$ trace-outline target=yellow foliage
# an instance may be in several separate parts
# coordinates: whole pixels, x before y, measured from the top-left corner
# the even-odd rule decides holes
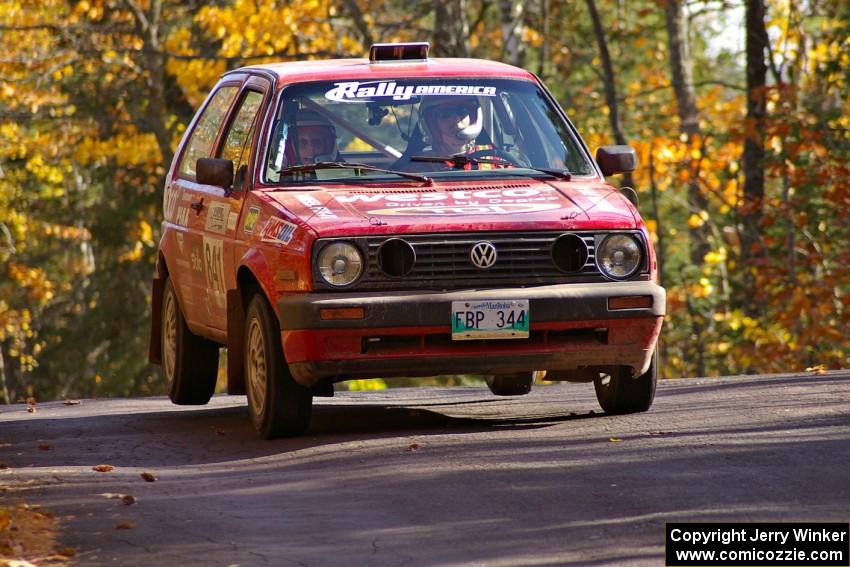
[[[366,391],[383,390],[387,388],[387,385],[385,381],[381,379],[363,379],[359,380],[353,380],[346,383],[349,391]]]
[[[705,220],[700,214],[692,213],[688,219],[688,226],[693,229],[703,226],[705,224]]]

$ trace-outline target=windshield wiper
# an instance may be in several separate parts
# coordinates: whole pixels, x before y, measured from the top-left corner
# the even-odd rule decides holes
[[[432,185],[433,181],[430,177],[413,173],[387,169],[361,163],[343,162],[319,162],[315,163],[291,166],[284,168],[279,172],[282,175],[297,173],[312,172],[323,169],[357,169],[392,174]]]
[[[572,175],[570,171],[568,170],[546,168],[542,168],[529,166],[521,166],[525,169],[529,169],[547,174],[548,175],[567,181],[571,180]]]
[[[510,169],[509,165],[518,169],[529,169],[547,174],[553,177],[569,181],[571,178],[571,172],[567,170],[534,167],[522,165],[514,166],[503,160],[496,158],[474,158],[461,154],[446,156],[427,156],[423,155],[410,157],[411,161],[442,163],[445,162],[449,163],[456,167],[462,167],[468,164],[486,164],[501,165],[506,169]]]

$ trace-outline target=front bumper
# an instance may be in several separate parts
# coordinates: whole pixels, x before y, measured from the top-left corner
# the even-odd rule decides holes
[[[367,377],[423,376],[460,373],[501,374],[533,370],[571,370],[594,366],[627,365],[642,374],[648,366],[662,325],[666,302],[665,289],[652,282],[613,282],[585,284],[565,284],[518,288],[416,292],[313,293],[286,295],[277,304],[285,356],[295,380],[308,386],[327,378],[338,380]],[[526,339],[451,341],[451,302],[456,301],[514,300],[529,299],[530,337]],[[364,317],[356,320],[322,320],[320,310],[329,308],[363,308]],[[628,309],[609,309],[609,298],[651,296],[651,307]]]

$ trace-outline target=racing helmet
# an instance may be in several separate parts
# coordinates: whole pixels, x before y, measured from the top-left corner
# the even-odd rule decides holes
[[[293,142],[294,147],[302,163],[313,163],[321,161],[335,161],[338,153],[338,142],[335,128],[328,119],[318,112],[310,109],[301,109],[296,114]]]
[[[477,99],[469,96],[424,96],[419,108],[419,126],[424,144],[433,144],[438,120],[456,118],[457,127],[454,135],[458,141],[468,142],[477,138],[482,131],[483,123],[482,111]],[[467,115],[472,119],[469,125],[461,127],[460,124]]]

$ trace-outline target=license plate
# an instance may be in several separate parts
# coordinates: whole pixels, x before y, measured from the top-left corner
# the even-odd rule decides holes
[[[452,301],[452,340],[499,339],[512,339],[529,338],[530,313],[528,300],[486,300],[482,301]]]

